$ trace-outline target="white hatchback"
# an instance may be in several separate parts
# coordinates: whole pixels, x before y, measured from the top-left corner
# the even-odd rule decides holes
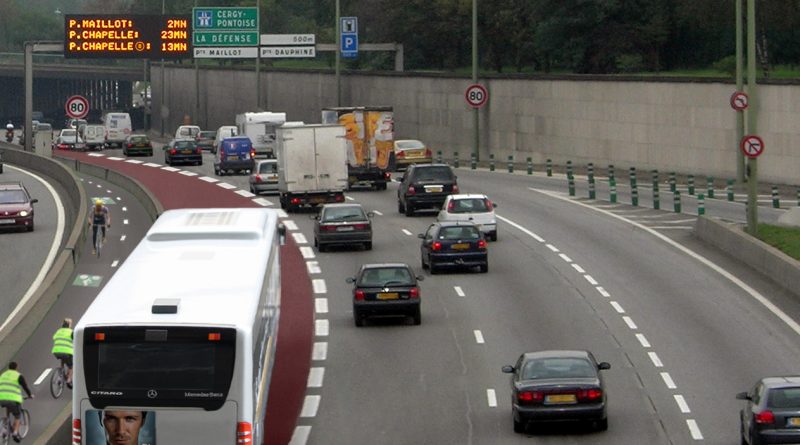
[[[437,217],[437,221],[468,221],[476,224],[479,228],[487,237],[493,241],[497,241],[497,223],[494,209],[497,205],[490,200],[486,195],[480,194],[454,194],[447,197]]]

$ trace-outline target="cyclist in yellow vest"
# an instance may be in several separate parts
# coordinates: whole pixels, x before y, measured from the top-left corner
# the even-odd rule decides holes
[[[8,413],[13,415],[14,419],[12,431],[12,436],[15,442],[20,442],[21,438],[19,432],[22,402],[23,401],[22,390],[26,392],[29,398],[34,398],[24,378],[18,371],[18,364],[14,361],[10,362],[7,370],[0,375],[0,406],[5,407]]]
[[[51,351],[55,356],[61,362],[62,366],[66,364],[68,368],[68,372],[66,378],[66,383],[68,388],[72,388],[73,349],[73,340],[72,319],[68,318],[65,318],[62,323],[62,327],[57,330],[52,337],[54,343]]]

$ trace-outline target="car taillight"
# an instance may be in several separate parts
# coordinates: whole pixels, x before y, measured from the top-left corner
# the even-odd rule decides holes
[[[522,391],[517,394],[517,399],[520,404],[532,404],[541,403],[544,399],[544,393],[539,391]]]
[[[252,444],[253,439],[252,436],[252,427],[251,423],[247,422],[237,422],[237,433],[236,444]]]
[[[364,230],[370,227],[369,226],[368,224],[355,224],[354,227],[357,230]]]
[[[338,202],[344,202],[345,200],[345,198],[343,194],[340,194],[335,196],[335,201]]]
[[[130,143],[128,145],[127,143],[127,148],[131,148],[134,146],[132,145],[134,144]]]
[[[487,208],[488,212],[489,211],[493,210],[493,206],[492,202],[488,199],[485,199],[485,204]]]
[[[59,149],[65,150],[68,149],[68,145],[66,144],[60,144],[56,147]]]
[[[448,213],[449,212],[453,211],[455,206],[455,202],[451,200],[448,204],[447,209]]]
[[[432,151],[430,149],[426,148],[425,153],[425,157],[428,158],[432,158]]]
[[[452,193],[455,194],[459,193],[459,188],[457,184],[453,184],[452,189]]]
[[[195,153],[200,154],[202,153],[202,149],[200,147],[196,147],[195,149]]]
[[[262,178],[261,178],[260,174],[257,174],[255,177],[255,181],[258,183],[262,182]]]
[[[409,185],[407,192],[407,195],[415,195],[416,191],[413,185]]]
[[[321,231],[332,231],[336,230],[336,226],[332,225],[321,225],[320,228]]]
[[[586,390],[581,390],[577,392],[576,397],[579,401],[596,401],[602,399],[603,394],[602,390],[598,389],[590,389]]]
[[[177,152],[177,150],[175,149],[170,149],[169,152],[171,155],[175,155]]]
[[[252,159],[256,158],[255,157],[256,152],[255,149],[251,149],[250,152],[250,158]]]
[[[478,240],[478,248],[481,249],[485,249],[487,246],[487,244],[485,240],[481,239],[482,240]]]
[[[225,151],[224,147],[221,146],[219,150],[220,155],[224,157],[225,155]]]
[[[389,172],[384,172],[384,177],[386,180],[390,180],[391,178],[391,173]]]
[[[365,298],[365,293],[361,290],[356,290],[354,296],[356,301],[363,301]]]
[[[291,204],[296,205],[301,203],[301,199],[295,197],[290,200]]]
[[[418,299],[420,295],[419,290],[419,288],[415,287],[410,289],[409,294],[410,298],[414,299]]]
[[[405,152],[403,151],[401,151],[396,153],[396,158],[405,158]]]
[[[771,424],[775,422],[775,418],[773,412],[769,411],[764,411],[755,414],[754,419],[757,424]]]
[[[442,247],[442,246],[441,242],[437,242],[439,241],[433,243],[431,249],[434,251],[440,251]]]
[[[72,445],[80,445],[82,440],[81,423],[81,419],[73,419],[72,424]]]

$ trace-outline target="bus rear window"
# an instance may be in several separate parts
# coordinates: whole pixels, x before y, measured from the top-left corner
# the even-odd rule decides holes
[[[106,390],[145,390],[155,388],[174,390],[213,390],[214,386],[215,362],[217,345],[207,342],[202,344],[166,343],[143,343],[119,343],[99,344],[98,359],[98,388]]]

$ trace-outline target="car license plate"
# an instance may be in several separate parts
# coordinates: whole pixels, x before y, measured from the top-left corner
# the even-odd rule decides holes
[[[339,226],[338,228],[337,226],[337,231],[353,231],[354,229],[354,227],[350,226]]]
[[[0,224],[11,224],[15,223],[15,220],[13,219],[0,219]]]
[[[326,198],[324,197],[313,197],[310,201],[313,203],[324,203],[326,202]]]
[[[545,396],[545,404],[561,404],[576,403],[576,396],[573,394],[554,394]]]
[[[441,193],[443,190],[444,189],[440,186],[427,186],[425,187],[426,193]]]
[[[457,243],[452,245],[452,249],[455,250],[465,250],[469,249],[470,245],[469,243]]]
[[[181,153],[184,154],[192,154],[192,151],[190,150],[182,150]]]
[[[376,296],[378,300],[392,300],[397,299],[399,298],[399,294],[395,292],[391,292],[389,293],[378,293]]]
[[[800,417],[790,417],[792,418],[788,418],[788,425],[794,427],[800,427]]]

